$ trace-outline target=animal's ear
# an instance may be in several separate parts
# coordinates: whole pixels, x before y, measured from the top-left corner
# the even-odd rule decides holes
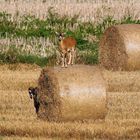
[[[29,86],[28,91],[31,91],[32,89],[32,87],[30,87]]]
[[[54,33],[57,35],[59,35],[59,33],[57,32]]]
[[[65,34],[67,33],[62,33],[63,36],[67,35]]]

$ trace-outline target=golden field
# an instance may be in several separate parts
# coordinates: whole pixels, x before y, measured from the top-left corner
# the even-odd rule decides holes
[[[105,120],[100,120],[61,122],[58,123],[54,122],[50,122],[39,120],[36,115],[33,104],[33,100],[30,99],[28,93],[28,87],[33,86],[37,86],[38,79],[41,71],[41,68],[35,65],[19,64],[12,65],[0,65],[0,140],[29,140],[33,139],[37,140],[64,139],[70,139],[74,140],[81,139],[100,139],[104,140],[127,139],[140,139],[140,71],[124,72],[114,72],[103,70],[103,75],[105,79],[106,83],[107,91],[107,101],[108,113]],[[0,0],[0,12],[4,12],[9,13],[12,15],[10,20],[12,21],[17,20],[17,26],[19,26],[24,15],[33,15],[40,19],[45,19],[48,13],[48,9],[51,7],[58,13],[63,16],[63,15],[67,15],[71,17],[77,14],[79,15],[79,20],[84,22],[91,21],[96,24],[101,23],[106,16],[111,16],[115,19],[120,20],[124,17],[130,16],[137,20],[140,19],[140,0],[73,0],[73,2],[70,0],[42,0],[40,3],[40,0]],[[35,38],[34,42],[36,43],[37,39]],[[7,38],[8,42],[11,40]],[[23,41],[24,44],[24,38]]]
[[[108,109],[108,113],[105,120],[88,121],[70,122],[63,122],[59,123],[42,121],[37,118],[34,110],[33,101],[29,98],[27,90],[29,86],[36,86],[38,78],[40,74],[41,68],[34,65],[24,65],[19,64],[15,65],[4,65],[0,66],[0,128],[0,140],[19,139],[27,140],[34,139],[140,139],[140,92],[139,88],[140,78],[140,71],[130,72],[112,72],[103,70],[103,74],[105,78],[107,86],[107,98],[108,102],[107,105]]]

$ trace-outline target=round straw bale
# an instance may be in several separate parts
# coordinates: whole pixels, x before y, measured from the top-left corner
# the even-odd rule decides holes
[[[77,65],[67,68],[64,69],[60,67],[51,67],[53,68],[48,67],[42,70],[39,80],[39,87],[40,91],[39,93],[40,109],[38,115],[39,118],[51,121],[68,121],[77,120],[98,119],[103,119],[105,116],[107,112],[106,103],[106,92],[105,83],[100,70],[97,66],[90,66]]]
[[[109,27],[105,32],[102,37],[100,41],[99,54],[99,58],[100,64],[109,70],[136,70],[140,69],[140,25],[136,24],[123,24],[125,25],[120,25]]]

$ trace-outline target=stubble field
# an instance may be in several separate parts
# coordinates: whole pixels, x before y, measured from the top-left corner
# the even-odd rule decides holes
[[[19,64],[17,65],[4,65],[0,66],[0,102],[0,139],[47,139],[109,139],[140,139],[140,101],[140,93],[139,89],[140,85],[140,71],[132,72],[110,72],[103,69],[103,74],[106,80],[107,87],[108,113],[105,120],[88,121],[78,122],[63,122],[59,123],[51,122],[45,122],[37,119],[34,109],[33,105],[33,101],[29,98],[27,90],[29,86],[36,86],[38,78],[40,74],[41,68],[37,66],[33,65],[23,65]]]
[[[112,25],[128,23],[133,23],[140,24],[140,4],[139,0],[83,0],[73,0],[73,3],[69,0],[41,0],[43,1],[37,0],[34,1],[30,0],[0,0],[0,65],[0,78],[0,140],[22,140],[39,139],[43,140],[48,139],[103,139],[140,139],[140,71],[130,72],[112,72],[103,70],[103,74],[107,85],[107,101],[108,113],[105,120],[70,122],[63,122],[59,123],[51,122],[45,122],[38,119],[34,110],[33,102],[29,97],[27,90],[29,86],[37,86],[38,79],[41,70],[40,66],[23,64],[3,65],[6,63],[26,63],[37,64],[42,66],[56,62],[57,48],[57,41],[55,31],[62,31],[67,33],[65,34],[75,37],[78,42],[79,58],[79,64],[98,64],[98,46],[99,40],[104,30]],[[53,6],[53,10],[49,12],[49,11]]]

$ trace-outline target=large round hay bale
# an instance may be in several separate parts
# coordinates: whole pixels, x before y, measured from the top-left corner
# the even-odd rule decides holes
[[[123,24],[125,25],[121,25],[113,26],[108,28],[103,35],[103,36],[100,41],[99,56],[99,60],[101,65],[105,67],[106,69],[111,70],[135,70],[140,69],[140,25],[136,24]]]
[[[42,70],[39,80],[39,91],[40,89],[39,95],[40,107],[38,115],[39,118],[51,121],[68,121],[77,120],[98,119],[103,119],[105,116],[107,112],[106,103],[106,90],[104,80],[101,73],[100,69],[96,66],[90,66],[76,65],[68,68],[54,67],[48,67]]]

